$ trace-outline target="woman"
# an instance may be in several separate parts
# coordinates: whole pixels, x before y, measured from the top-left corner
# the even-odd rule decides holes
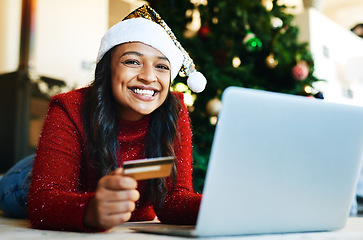
[[[40,139],[33,167],[31,184],[28,197],[28,210],[30,220],[34,228],[81,231],[102,231],[131,220],[135,221],[152,220],[156,217],[165,223],[186,224],[195,223],[202,195],[193,192],[192,183],[191,131],[188,113],[181,94],[170,93],[170,83],[177,75],[182,65],[188,75],[197,75],[191,61],[166,25],[149,6],[145,5],[130,14],[127,18],[108,30],[102,40],[95,73],[95,79],[92,86],[53,97],[51,101]],[[168,178],[139,181],[123,175],[122,163],[131,160],[174,155],[176,159],[172,176]],[[197,92],[204,90],[205,78],[188,79],[188,84]]]

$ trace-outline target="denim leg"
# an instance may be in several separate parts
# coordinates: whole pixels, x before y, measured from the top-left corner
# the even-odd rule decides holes
[[[31,155],[20,161],[13,166],[0,180],[0,208],[7,217],[18,218],[25,218],[28,216],[27,211],[27,198],[29,190],[31,179],[31,174],[33,166],[34,159],[34,155]]]

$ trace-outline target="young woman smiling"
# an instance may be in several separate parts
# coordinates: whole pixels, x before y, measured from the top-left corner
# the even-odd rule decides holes
[[[177,41],[171,31],[155,11],[145,4],[133,12],[125,19],[108,30],[102,40],[98,56],[94,80],[91,86],[55,96],[51,100],[33,165],[33,157],[22,160],[1,179],[0,204],[2,209],[7,216],[22,217],[28,216],[34,228],[79,231],[102,231],[128,221],[143,221],[157,218],[164,223],[185,224],[195,224],[201,199],[201,195],[193,191],[192,180],[192,137],[189,116],[181,94],[170,92],[170,84],[182,67],[189,77],[188,84],[196,92],[203,91],[206,82],[205,78],[195,71],[192,61]],[[131,160],[158,157],[175,155],[171,177],[135,181],[135,179],[123,175],[123,164]],[[12,203],[13,196],[18,199],[18,206]],[[10,187],[17,190],[7,191]]]
[[[123,120],[136,121],[141,120],[144,116],[149,114],[159,107],[165,100],[169,92],[170,84],[170,64],[168,59],[159,51],[149,46],[139,42],[133,42],[131,43],[125,43],[116,47],[113,51],[111,63],[111,74],[112,90],[115,100],[119,103],[118,107],[120,116]]]

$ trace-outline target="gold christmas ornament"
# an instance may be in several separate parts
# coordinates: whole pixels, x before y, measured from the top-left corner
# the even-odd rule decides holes
[[[271,19],[271,23],[272,27],[276,29],[277,28],[281,28],[283,26],[283,22],[280,18],[276,17],[272,17]]]
[[[275,58],[273,53],[270,53],[268,57],[267,57],[265,61],[268,68],[269,67],[271,69],[275,68],[278,64],[278,60],[276,59]]]
[[[214,98],[212,99],[207,103],[206,108],[207,113],[211,116],[218,116],[219,113],[222,107],[222,105],[221,101],[217,98]]]

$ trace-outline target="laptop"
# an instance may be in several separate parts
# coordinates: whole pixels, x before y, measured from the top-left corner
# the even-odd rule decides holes
[[[363,107],[331,103],[299,96],[229,86],[224,92],[222,98],[222,107],[217,124],[210,157],[197,224],[191,229],[185,226],[173,227],[142,227],[133,229],[143,232],[200,237],[302,232],[337,230],[344,227],[350,211],[359,172],[362,165],[363,147]]]

